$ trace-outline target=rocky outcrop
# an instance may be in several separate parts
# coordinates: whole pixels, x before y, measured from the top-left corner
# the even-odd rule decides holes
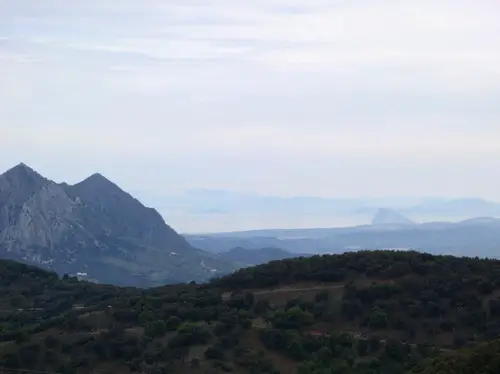
[[[412,225],[416,223],[401,214],[393,210],[389,209],[382,208],[377,211],[372,221],[372,225]]]
[[[137,200],[101,175],[96,174],[75,185],[58,184],[43,177],[23,163],[0,175],[0,256],[41,265],[61,273],[87,273],[89,277],[103,282],[124,285],[147,286],[166,283],[194,280],[201,281],[234,269],[231,265],[189,245],[184,238],[167,225],[157,211],[146,207]]]

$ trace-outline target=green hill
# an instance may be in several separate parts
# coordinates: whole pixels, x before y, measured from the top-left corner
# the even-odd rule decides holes
[[[433,370],[440,362],[449,365],[466,358],[459,349],[495,339],[500,335],[500,261],[424,254],[416,252],[368,251],[347,254],[283,260],[242,270],[207,284],[178,284],[145,290],[92,284],[9,261],[0,261],[0,367],[64,373],[224,373],[371,374],[442,373]],[[489,355],[484,355],[484,366],[493,367]]]

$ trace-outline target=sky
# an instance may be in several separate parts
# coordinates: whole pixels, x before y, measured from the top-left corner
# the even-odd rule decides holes
[[[58,0],[0,0],[0,171],[23,161],[52,180],[74,183],[98,171],[127,190],[146,196],[174,195],[190,189],[202,188],[278,196],[477,196],[500,202],[500,4],[497,0],[342,1],[304,0],[184,0],[180,1],[156,0]]]

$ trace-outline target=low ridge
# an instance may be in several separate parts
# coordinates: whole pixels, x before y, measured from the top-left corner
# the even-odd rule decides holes
[[[273,261],[297,257],[308,256],[304,254],[292,253],[279,248],[271,247],[256,249],[249,249],[241,247],[237,247],[225,252],[219,253],[217,258],[223,259],[227,261],[236,263],[240,267],[244,267],[258,265]]]

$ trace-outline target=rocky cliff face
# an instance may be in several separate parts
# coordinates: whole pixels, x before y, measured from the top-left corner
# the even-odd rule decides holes
[[[184,238],[167,225],[156,211],[147,207],[101,175],[96,174],[73,186],[58,184],[43,177],[25,165],[21,164],[0,175],[0,257],[15,259],[43,266],[61,273],[81,273],[102,282],[124,285],[151,286],[159,284],[194,280],[201,281],[232,270],[233,266],[189,245]]]

